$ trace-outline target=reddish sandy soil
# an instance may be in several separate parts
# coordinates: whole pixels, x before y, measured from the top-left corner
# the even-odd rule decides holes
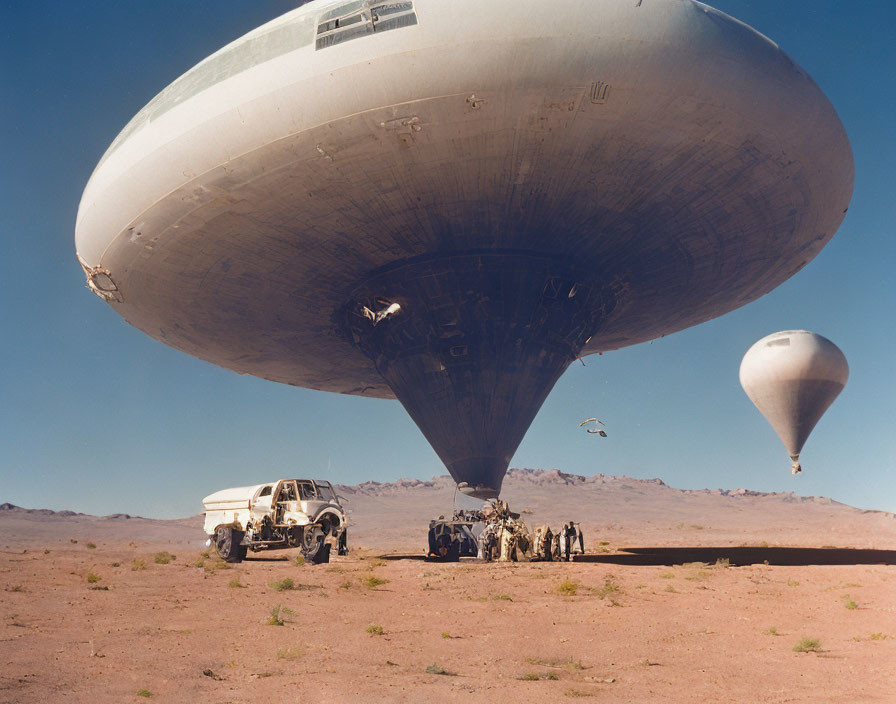
[[[657,483],[607,477],[601,482],[530,473],[510,478],[507,492],[517,510],[529,505],[531,523],[551,519],[552,506],[587,526],[588,562],[495,564],[423,562],[426,515],[451,509],[451,493],[445,482],[355,487],[349,493],[356,547],[351,556],[320,566],[296,566],[295,551],[275,553],[228,568],[204,556],[201,522],[49,515],[7,508],[0,515],[0,702],[138,702],[141,689],[160,702],[314,701],[349,702],[460,702],[484,696],[515,702],[591,699],[612,702],[895,702],[896,698],[896,520],[892,514],[861,511],[825,500],[790,496],[681,492]],[[377,529],[403,505],[415,530]],[[800,653],[792,650],[802,637],[818,640],[818,652]],[[282,607],[283,626],[266,624],[275,606]],[[270,584],[289,577],[296,588],[278,592]],[[153,561],[160,550],[177,555],[168,565]],[[576,584],[575,595],[558,590],[565,579]],[[429,674],[432,665],[451,674]]]

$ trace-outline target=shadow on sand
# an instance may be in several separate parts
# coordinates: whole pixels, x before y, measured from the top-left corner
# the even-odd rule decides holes
[[[669,566],[695,562],[714,563],[718,560],[728,560],[730,564],[739,566],[757,564],[764,564],[784,566],[831,565],[896,564],[896,550],[836,548],[768,547],[644,547],[640,548],[627,548],[623,554],[590,554],[574,556],[574,562],[582,562],[640,566]]]
[[[731,565],[740,566],[756,564],[766,564],[779,566],[896,564],[896,550],[836,548],[762,547],[632,547],[620,553],[575,555],[572,560],[577,563],[595,563],[637,566],[671,566],[697,562],[711,563],[727,559]],[[378,556],[384,560],[425,560],[424,555],[389,554]],[[464,557],[464,562],[473,560]]]

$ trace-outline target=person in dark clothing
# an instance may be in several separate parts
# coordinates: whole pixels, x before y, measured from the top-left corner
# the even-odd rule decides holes
[[[552,557],[553,535],[549,527],[547,527],[544,536],[544,550],[543,552],[545,561],[552,561]]]
[[[577,533],[574,523],[571,520],[563,529],[563,534],[565,538],[565,552],[564,557],[567,562],[571,560],[571,552],[572,546],[576,539]]]

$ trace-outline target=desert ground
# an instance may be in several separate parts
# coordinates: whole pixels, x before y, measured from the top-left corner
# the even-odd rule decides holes
[[[0,507],[0,702],[119,702],[152,700],[174,702],[315,701],[344,702],[454,702],[490,698],[510,702],[586,700],[613,702],[896,702],[896,515],[856,509],[822,498],[734,490],[680,491],[658,481],[598,475],[586,478],[555,471],[511,470],[503,495],[530,525],[581,520],[588,553],[572,563],[435,563],[422,560],[428,520],[453,508],[453,487],[447,478],[340,487],[351,520],[350,555],[319,566],[296,564],[297,551],[272,552],[231,567],[206,552],[201,517],[170,521]]]

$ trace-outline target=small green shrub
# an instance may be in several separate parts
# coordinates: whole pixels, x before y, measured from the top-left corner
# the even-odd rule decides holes
[[[620,588],[615,582],[612,577],[607,577],[604,582],[603,586],[595,590],[595,594],[602,599],[611,594],[615,594],[619,592]]]
[[[510,595],[501,593],[503,594],[496,594],[491,596],[492,599],[495,600],[513,601],[512,597]]]
[[[774,636],[778,635],[778,633],[777,628],[773,626],[767,629],[766,634]]]
[[[283,615],[285,613],[289,613],[289,610],[279,605],[277,605],[272,608],[270,618],[266,621],[266,625],[283,626],[285,622]]]
[[[671,572],[665,572],[660,575],[661,578],[666,579],[671,579],[676,577],[675,573],[670,571]]]
[[[86,575],[86,581],[90,584],[94,584],[100,581],[101,577],[97,574],[91,571]]]
[[[559,679],[555,673],[528,673],[518,677],[517,679],[526,681],[530,681],[551,680],[555,681]]]
[[[588,691],[572,688],[565,691],[564,694],[565,696],[573,698],[578,698],[591,697],[596,696],[596,694]]]
[[[456,673],[451,672],[435,664],[432,664],[426,668],[425,672],[428,674],[440,675],[451,676],[455,676]]]
[[[820,642],[816,639],[812,639],[804,636],[798,643],[793,646],[793,652],[818,652],[820,649]]]
[[[704,570],[700,570],[695,573],[684,577],[685,581],[701,581],[711,576],[710,572]]]
[[[381,578],[375,575],[369,575],[360,579],[362,585],[369,589],[373,589],[389,582],[388,579]]]
[[[563,582],[558,585],[557,590],[562,596],[573,596],[577,594],[579,583],[566,577]]]
[[[270,582],[269,586],[276,591],[280,591],[291,590],[295,589],[295,585],[294,581],[290,578],[285,578],[279,581]]]
[[[856,602],[848,597],[845,597],[844,606],[847,610],[855,610],[859,608]]]
[[[304,555],[300,554],[296,556],[295,561],[295,565],[298,566],[305,566],[306,563]]]
[[[791,578],[789,578],[787,582],[787,586],[792,587],[794,587],[799,586],[799,582]]]
[[[149,690],[145,689],[141,689],[136,692],[136,696],[141,697],[147,698],[151,698],[153,695]]]
[[[157,564],[168,564],[176,559],[176,555],[174,555],[166,551],[155,553],[154,558],[154,562]]]
[[[367,627],[366,632],[372,635],[380,635],[378,636],[384,635],[384,631],[382,626],[377,624],[372,624]]]
[[[876,632],[878,633],[872,633],[870,636],[870,640],[883,640],[887,638],[885,634],[881,632]]]
[[[92,542],[88,542],[85,546],[89,549],[96,549],[96,544]]]
[[[239,575],[237,575],[229,582],[228,586],[231,588],[245,588],[246,586],[241,583]]]
[[[143,559],[135,558],[132,563],[131,568],[132,571],[146,570],[146,564]]]
[[[587,668],[579,661],[568,658],[540,658],[530,657],[525,660],[529,664],[547,667],[567,669],[572,671],[577,670],[583,670]]]

